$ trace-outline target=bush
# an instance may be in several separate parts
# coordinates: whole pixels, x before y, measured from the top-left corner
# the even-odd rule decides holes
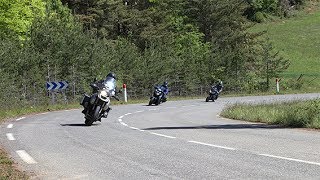
[[[253,20],[259,23],[265,22],[266,21],[266,17],[264,13],[260,12],[256,12],[254,15]]]

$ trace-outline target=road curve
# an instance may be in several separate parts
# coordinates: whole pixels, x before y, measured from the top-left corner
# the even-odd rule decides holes
[[[90,127],[84,126],[84,120],[80,110],[58,111],[23,117],[1,124],[0,129],[0,143],[10,154],[23,170],[34,173],[34,179],[320,179],[320,132],[300,129],[288,129],[256,123],[251,123],[226,119],[219,117],[219,112],[227,105],[234,103],[266,103],[276,101],[281,101],[320,98],[320,94],[305,94],[303,95],[288,95],[252,97],[220,98],[215,102],[204,103],[204,99],[167,102],[158,106],[147,106],[143,104],[114,106],[108,118]]]

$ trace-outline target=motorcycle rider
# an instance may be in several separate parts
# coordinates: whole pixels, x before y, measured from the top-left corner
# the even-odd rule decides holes
[[[168,82],[166,81],[160,86],[162,87],[160,87],[163,92],[163,102],[166,102],[168,93],[169,93]]]
[[[115,99],[119,100],[118,96],[116,94],[116,83],[117,77],[116,79],[116,74],[112,72],[111,72],[105,77],[107,78],[98,81],[94,80],[96,81],[90,84],[90,86],[94,88],[93,89],[92,95],[98,92],[98,89],[93,87],[95,87],[97,87],[97,85],[101,85],[106,82],[108,82],[113,83],[110,85],[114,87],[114,88],[111,94]],[[102,111],[102,117],[106,118],[108,114],[111,109],[109,106],[103,113]],[[82,112],[84,114],[86,113],[89,107],[90,106],[86,106]],[[86,102],[82,102],[81,105],[85,103]]]
[[[221,80],[217,80],[219,81],[214,85],[211,87],[211,90],[213,90],[216,86],[218,93],[219,96],[220,92],[222,92],[223,88],[223,82]]]

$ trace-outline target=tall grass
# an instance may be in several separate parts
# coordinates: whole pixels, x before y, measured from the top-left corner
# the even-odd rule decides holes
[[[314,100],[299,102],[290,102],[274,104],[253,105],[247,104],[237,104],[229,107],[223,110],[221,116],[233,119],[235,119],[256,122],[263,122],[269,124],[277,124],[286,127],[294,127],[313,128],[320,129],[320,99]]]

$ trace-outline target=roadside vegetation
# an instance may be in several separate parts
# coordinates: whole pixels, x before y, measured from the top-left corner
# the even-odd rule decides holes
[[[29,177],[26,173],[19,170],[17,168],[14,163],[8,156],[5,152],[5,151],[0,148],[0,179],[3,180],[12,180],[25,179],[29,179]]]
[[[21,104],[26,105],[45,105],[50,102],[51,94],[44,88],[47,81],[69,81],[69,88],[64,92],[57,92],[55,96],[62,99],[65,95],[70,102],[77,99],[85,92],[91,91],[89,85],[94,78],[101,79],[111,70],[117,74],[119,86],[123,83],[127,84],[129,96],[136,98],[148,96],[154,85],[168,80],[172,96],[195,96],[207,91],[216,80],[222,79],[225,86],[225,91],[236,92],[244,92],[267,91],[270,87],[270,80],[289,67],[289,60],[281,57],[273,49],[270,43],[263,37],[261,32],[248,32],[253,23],[243,15],[251,6],[256,6],[254,2],[250,2],[239,0],[201,0],[183,1],[161,0],[129,1],[117,0],[112,2],[104,0],[91,1],[47,0],[33,0],[34,5],[23,1],[4,0],[0,5],[4,15],[0,17],[0,77],[0,94],[1,106],[15,108]],[[12,12],[27,12],[28,16],[24,18],[19,22],[14,21],[17,15]]]
[[[255,122],[261,122],[269,124],[276,124],[284,127],[307,128],[311,128],[320,129],[320,99],[316,100],[304,101],[295,102],[291,102],[271,104],[251,105],[253,104],[238,104],[228,107],[222,111],[221,116],[232,119],[234,119]]]

